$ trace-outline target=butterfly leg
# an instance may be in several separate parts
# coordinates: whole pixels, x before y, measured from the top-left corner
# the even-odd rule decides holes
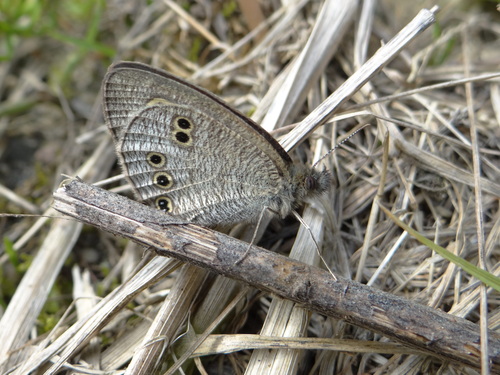
[[[326,262],[321,253],[318,243],[315,238],[311,229],[309,226],[298,213],[297,211],[293,210],[292,209],[292,213],[295,217],[304,227],[310,235],[311,238],[315,246],[318,255],[322,262],[335,281],[337,280],[337,278],[333,273]]]
[[[251,240],[246,251],[245,252],[234,264],[234,265],[238,265],[239,264],[245,259],[249,252],[256,239],[261,224],[264,217],[264,215],[267,210],[273,213],[274,214],[278,214],[277,212],[273,210],[266,206],[262,210],[260,214]]]

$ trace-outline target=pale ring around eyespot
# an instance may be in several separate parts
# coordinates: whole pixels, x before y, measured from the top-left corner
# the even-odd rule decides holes
[[[166,158],[163,154],[155,152],[149,152],[146,157],[148,163],[151,167],[156,168],[160,168],[164,166],[166,162]]]
[[[168,213],[172,212],[173,208],[171,199],[165,196],[161,196],[157,198],[156,197],[155,204],[156,208]]]
[[[163,189],[168,189],[172,187],[174,182],[172,176],[169,174],[163,171],[154,174],[153,178],[153,182],[156,187]]]

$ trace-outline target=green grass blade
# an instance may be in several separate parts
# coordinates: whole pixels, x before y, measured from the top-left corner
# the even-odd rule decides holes
[[[391,213],[388,209],[380,205],[380,207],[388,217],[404,230],[407,232],[420,242],[434,251],[444,258],[457,265],[465,271],[479,280],[498,291],[500,291],[500,278],[476,266],[462,258],[452,253],[421,235],[420,233],[408,226]]]

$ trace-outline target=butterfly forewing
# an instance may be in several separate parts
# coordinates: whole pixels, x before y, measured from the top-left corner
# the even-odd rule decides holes
[[[173,105],[182,105],[195,109],[199,109],[211,117],[218,120],[220,124],[235,131],[241,137],[254,144],[266,154],[280,170],[288,170],[292,160],[275,139],[247,117],[234,110],[213,94],[165,72],[140,63],[128,62],[122,62],[111,66],[103,82],[103,93],[104,113],[109,127],[117,142],[132,117],[154,100],[161,99]]]

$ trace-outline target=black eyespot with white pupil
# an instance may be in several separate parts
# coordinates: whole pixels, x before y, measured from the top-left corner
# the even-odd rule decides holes
[[[169,197],[160,197],[156,199],[155,203],[157,208],[163,211],[168,212],[172,212],[173,206],[172,208],[172,203]]]
[[[149,161],[150,159],[151,163],[156,165],[161,163],[162,159],[159,155],[153,154],[155,155],[151,155]]]
[[[178,118],[177,120],[177,124],[179,128],[186,130],[191,129],[192,125],[190,121],[188,119],[184,118]]]
[[[164,175],[161,175],[157,177],[156,182],[158,185],[165,186],[169,185],[170,181],[168,177]]]
[[[175,137],[177,140],[178,141],[182,143],[188,143],[190,139],[190,137],[188,134],[184,132],[179,131],[175,133]]]
[[[151,152],[147,154],[146,159],[149,165],[154,168],[160,168],[164,166],[166,161],[166,159],[164,155],[156,152]]]
[[[153,177],[153,183],[158,187],[162,189],[166,189],[170,188],[173,184],[174,182],[172,176],[165,172],[157,172]]]

